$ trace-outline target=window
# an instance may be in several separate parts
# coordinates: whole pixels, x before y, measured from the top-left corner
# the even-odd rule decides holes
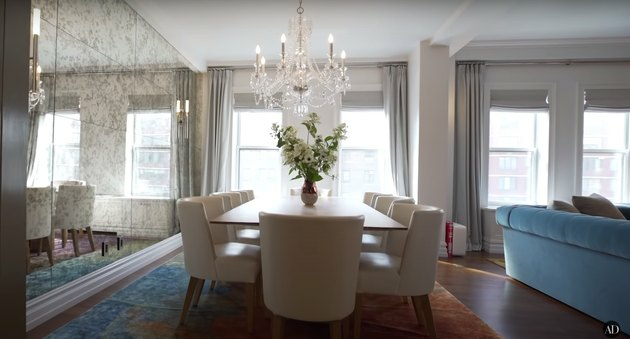
[[[341,109],[341,122],[348,124],[347,139],[342,141],[341,145],[338,165],[341,178],[338,182],[340,195],[346,197],[352,197],[361,198],[366,191],[388,192],[392,191],[393,186],[390,173],[389,156],[389,143],[388,128],[384,127],[388,125],[383,109]]]
[[[127,137],[130,154],[130,195],[137,196],[169,197],[170,192],[171,142],[171,113],[170,109],[134,111],[128,115],[127,126]]]
[[[237,109],[234,115],[234,163],[235,189],[252,189],[263,194],[280,194],[281,184],[281,166],[280,151],[276,146],[276,141],[270,136],[272,123],[282,124],[282,112],[278,110],[250,109]]]
[[[628,200],[630,194],[628,186],[630,182],[629,165],[630,139],[629,133],[630,127],[630,110],[613,111],[609,110],[587,109],[584,113],[582,184],[582,195],[597,193],[613,201],[619,202]]]
[[[29,185],[36,186],[49,186],[52,180],[71,180],[80,178],[79,168],[80,162],[80,140],[81,124],[79,111],[65,111],[53,114],[49,113],[44,115],[43,119],[41,119],[37,134],[36,156],[35,160],[34,171],[31,178],[29,178]]]
[[[546,110],[514,109],[491,107],[490,112],[488,170],[488,177],[487,188],[489,205],[499,205],[509,203],[546,203],[547,183],[548,114]]]

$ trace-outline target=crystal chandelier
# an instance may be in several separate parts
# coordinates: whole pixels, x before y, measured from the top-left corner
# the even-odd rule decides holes
[[[28,111],[30,112],[41,102],[45,99],[45,92],[40,82],[41,67],[39,66],[38,51],[38,40],[40,33],[40,9],[34,7],[33,11],[32,24],[32,56],[29,61],[30,61],[29,70],[30,74],[30,78]]]
[[[344,92],[351,87],[345,64],[345,50],[340,53],[340,65],[334,60],[333,39],[332,33],[328,38],[328,62],[320,67],[311,58],[309,54],[309,42],[312,30],[312,21],[303,15],[302,0],[300,0],[296,15],[289,22],[289,42],[282,33],[280,60],[277,66],[275,79],[267,75],[265,68],[266,59],[260,54],[260,47],[256,45],[256,56],[255,69],[250,78],[250,86],[255,95],[255,101],[257,105],[262,101],[267,109],[278,108],[291,111],[301,116],[308,112],[309,107],[320,107],[324,105],[334,103],[336,95]],[[285,43],[289,44],[285,49]]]

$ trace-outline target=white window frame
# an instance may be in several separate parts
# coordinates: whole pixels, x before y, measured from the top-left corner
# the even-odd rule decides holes
[[[378,189],[379,192],[392,193],[394,192],[394,187],[392,182],[390,149],[388,143],[386,147],[377,148],[350,146],[344,146],[344,140],[340,142],[337,166],[337,179],[335,184],[339,196],[343,196],[344,192],[342,187],[344,182],[343,177],[343,164],[344,150],[353,151],[351,150],[368,151],[376,151],[378,155],[377,164],[378,162],[382,175],[382,181],[380,189]],[[344,112],[353,111],[382,111],[384,116],[385,116],[384,108],[375,108],[340,108],[339,113],[339,120],[343,123],[343,118]],[[388,126],[386,130],[388,135]]]
[[[235,108],[233,111],[232,136],[232,156],[232,172],[231,189],[251,189],[247,187],[241,187],[241,170],[240,166],[241,158],[241,151],[253,150],[276,151],[280,156],[280,149],[274,146],[240,145],[241,135],[241,121],[242,117],[241,113],[262,112],[272,112],[280,115],[280,119],[279,124],[282,124],[283,114],[281,110],[277,109],[255,108]],[[271,126],[261,126],[261,128],[269,129],[269,133],[271,133]],[[282,175],[280,177],[279,190],[282,186]],[[261,195],[269,192],[259,192]],[[278,173],[281,175],[282,172]]]
[[[591,110],[586,109],[583,110],[582,123],[582,137],[580,141],[582,146],[581,159],[580,174],[579,178],[581,179],[579,185],[580,191],[582,195],[588,195],[595,192],[584,192],[584,181],[585,177],[583,172],[584,161],[585,155],[591,154],[596,155],[621,155],[621,197],[621,202],[630,200],[630,119],[630,110],[626,113],[614,113],[617,114],[625,114],[625,138],[626,148],[616,149],[607,148],[595,149],[585,149],[583,144],[584,136],[584,120],[587,113],[595,114],[608,112],[605,110],[599,110],[595,109]]]
[[[482,206],[497,206],[513,204],[517,203],[522,204],[537,204],[546,203],[548,192],[548,170],[549,154],[548,150],[551,139],[550,131],[551,121],[551,115],[549,110],[537,109],[507,109],[488,107],[486,111],[487,113],[487,131],[484,137],[486,145],[484,154],[483,187],[483,202]],[[489,184],[490,180],[489,163],[491,153],[504,153],[506,152],[520,154],[530,157],[530,165],[532,176],[528,189],[532,192],[529,199],[525,201],[494,201],[489,199]],[[507,112],[512,112],[517,111],[513,114],[529,113],[535,113],[534,126],[534,147],[525,148],[509,147],[490,147],[489,144],[491,110],[497,110]],[[549,130],[547,144],[540,140],[541,129],[546,125]],[[547,124],[541,124],[542,114],[546,114],[548,120]]]

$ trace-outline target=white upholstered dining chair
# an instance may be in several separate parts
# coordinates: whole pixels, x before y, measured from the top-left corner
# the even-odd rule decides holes
[[[261,251],[264,304],[273,313],[272,328],[272,338],[282,338],[285,318],[313,322],[330,322],[331,338],[341,338],[341,320],[348,319],[354,308],[358,270],[361,235],[364,220],[364,216],[346,217],[324,217],[280,215],[260,212],[259,216],[261,232]]]
[[[80,253],[79,239],[82,229],[85,228],[92,251],[96,250],[95,249],[93,234],[91,227],[93,219],[96,187],[93,185],[60,185],[57,192],[55,202],[55,212],[53,220],[53,228],[62,230],[62,245],[64,248],[66,239],[63,235],[65,231],[71,232],[75,256],[79,257]]]
[[[354,315],[354,338],[360,338],[361,313],[361,295],[366,293],[373,294],[395,295],[405,297],[411,297],[418,323],[424,325],[432,339],[437,337],[428,295],[433,291],[435,279],[440,239],[440,230],[443,224],[444,211],[432,206],[409,204],[395,204],[392,208],[392,217],[400,223],[410,225],[407,231],[391,231],[388,240],[385,252],[361,253],[357,293],[357,306]]]
[[[399,203],[405,203],[414,204],[415,200],[412,198],[404,196],[394,196],[390,195],[388,196],[380,196],[376,197],[375,204],[374,208],[378,211],[385,215],[390,215],[390,208],[394,202]]]
[[[47,253],[50,265],[54,264],[52,252],[52,247],[55,242],[51,243],[52,219],[52,187],[26,187],[26,233],[27,273],[30,272],[30,240],[39,240],[38,256],[40,253],[43,239],[47,242]]]
[[[196,197],[182,198],[177,201],[177,214],[179,219],[184,252],[185,267],[190,276],[190,279],[180,318],[180,325],[184,322],[194,295],[198,296],[205,280],[245,283],[247,314],[247,326],[248,332],[252,333],[254,322],[255,286],[260,272],[260,247],[253,245],[235,242],[229,242],[217,244],[212,240],[213,233],[207,219],[222,213],[223,198],[216,196]]]
[[[241,242],[256,245],[260,245],[260,233],[258,229],[242,225],[228,225],[228,232],[231,241]],[[236,191],[234,192],[224,192],[214,193],[214,195],[226,196],[230,198],[231,206],[227,211],[249,201],[243,199],[249,199],[249,194],[245,191]]]

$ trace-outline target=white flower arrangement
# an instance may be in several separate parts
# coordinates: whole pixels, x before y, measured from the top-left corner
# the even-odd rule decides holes
[[[289,174],[296,173],[298,174],[290,180],[302,178],[306,181],[312,183],[322,180],[323,178],[320,173],[330,176],[334,179],[334,175],[329,174],[337,160],[337,156],[340,140],[346,139],[347,125],[343,123],[333,129],[333,134],[325,137],[318,133],[317,126],[320,122],[320,117],[314,112],[310,112],[302,123],[307,128],[308,136],[306,141],[297,136],[297,131],[293,126],[289,126],[282,128],[277,124],[272,125],[272,131],[271,135],[278,140],[277,147],[281,149],[283,164],[290,166]],[[308,144],[311,138],[313,139],[313,144]]]

